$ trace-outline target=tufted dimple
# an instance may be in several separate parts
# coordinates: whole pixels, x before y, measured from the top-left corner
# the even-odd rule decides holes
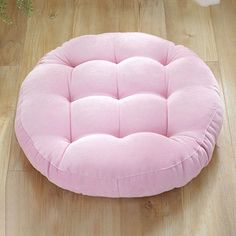
[[[222,123],[222,107],[219,95],[218,85],[210,69],[198,56],[186,48],[155,36],[139,33],[109,33],[98,35],[89,35],[75,38],[65,43],[60,47],[46,54],[29,74],[22,85],[17,109],[15,126],[17,138],[27,157],[33,165],[51,181],[63,188],[88,195],[118,197],[132,197],[154,195],[184,185],[197,175],[200,171],[210,160]]]

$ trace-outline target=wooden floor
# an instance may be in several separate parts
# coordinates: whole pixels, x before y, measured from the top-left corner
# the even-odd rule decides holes
[[[6,236],[69,236],[73,235],[80,236],[114,236],[118,235],[137,236],[143,235],[154,236],[172,235],[191,236],[236,236],[236,230],[236,0],[222,0],[221,5],[205,8],[200,7],[190,0],[66,0],[35,0],[33,17],[27,18],[16,10],[12,2],[9,7],[9,14],[13,16],[14,24],[9,26],[0,21],[0,236]],[[202,172],[199,176],[186,186],[157,196],[137,199],[116,199],[96,198],[78,195],[58,188],[37,172],[28,162],[18,144],[15,137],[13,127],[16,103],[20,84],[41,56],[58,46],[63,42],[73,37],[85,34],[93,34],[113,31],[140,31],[154,34],[187,46],[199,54],[213,70],[221,87],[225,106],[224,123],[211,163]]]

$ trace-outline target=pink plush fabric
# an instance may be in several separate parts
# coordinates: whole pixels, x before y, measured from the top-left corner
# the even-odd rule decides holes
[[[27,157],[34,167],[54,183],[61,187],[78,193],[97,196],[120,197],[136,197],[154,195],[184,185],[197,175],[210,161],[216,140],[222,124],[222,106],[220,100],[218,85],[212,73],[206,64],[187,48],[175,45],[171,42],[154,36],[141,33],[107,33],[108,34],[82,36],[71,40],[44,56],[29,74],[23,83],[19,98],[15,127],[18,140]]]

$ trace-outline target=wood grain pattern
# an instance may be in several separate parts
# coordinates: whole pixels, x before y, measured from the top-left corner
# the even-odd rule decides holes
[[[215,40],[212,23],[210,15],[210,8],[204,8],[196,4],[192,1],[184,0],[179,1],[177,0],[165,0],[166,23],[167,35],[168,39],[172,40],[179,44],[183,44],[196,52],[203,60],[208,61],[214,61],[218,59],[217,54]]]
[[[1,23],[0,21],[0,36],[1,34],[0,43],[0,66],[8,66],[12,65],[13,66],[18,65],[20,58],[21,60],[22,51],[24,43],[24,38],[26,27],[26,16],[25,16],[21,14],[17,10],[15,6],[15,2],[14,0],[10,0],[6,2],[9,2],[7,9],[7,14],[11,16],[13,21],[13,23],[10,28],[9,25]]]
[[[207,8],[203,8],[188,0],[71,0],[66,1],[44,0],[34,2],[34,15],[28,19],[14,8],[12,0],[8,14],[12,14],[15,23],[10,27],[0,22],[0,236],[55,236],[88,236],[93,235],[104,236],[134,236],[170,236],[174,235],[193,236],[232,236],[236,235],[236,118],[236,21],[236,2],[231,0],[223,0],[220,5]],[[134,199],[118,199],[96,198],[79,195],[59,188],[51,183],[31,166],[17,143],[13,130],[15,110],[19,88],[22,81],[41,56],[70,38],[85,34],[92,34],[116,31],[141,31],[160,36],[189,47],[200,55],[211,68],[219,82],[225,107],[224,124],[211,163],[203,170],[201,174],[185,187],[173,190],[156,196]]]

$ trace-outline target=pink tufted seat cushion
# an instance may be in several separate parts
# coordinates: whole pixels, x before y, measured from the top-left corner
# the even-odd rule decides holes
[[[222,124],[222,109],[217,82],[207,65],[195,54],[183,46],[177,46],[166,40],[151,35],[140,33],[108,33],[106,34],[82,36],[71,40],[44,56],[26,78],[22,85],[17,110],[15,128],[19,143],[32,165],[51,181],[61,187],[78,193],[97,196],[120,197],[135,197],[153,195],[184,185],[197,175],[210,161],[216,140]]]

